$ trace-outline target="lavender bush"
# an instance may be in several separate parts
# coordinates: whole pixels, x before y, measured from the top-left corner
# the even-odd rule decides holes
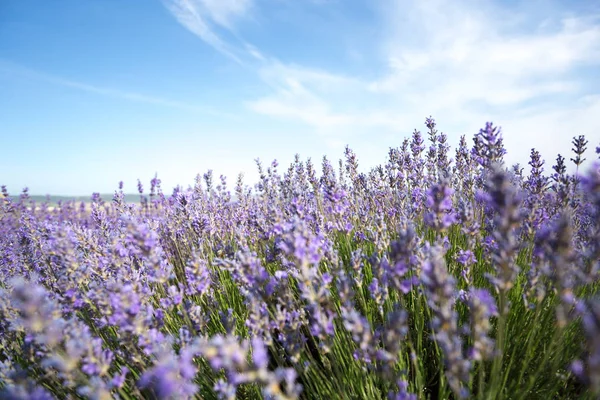
[[[531,150],[530,173],[518,166],[506,167],[500,129],[489,123],[475,136],[471,149],[463,135],[453,158],[445,137],[431,117],[426,119],[427,134],[416,131],[397,148],[390,149],[386,163],[366,173],[360,172],[356,154],[347,147],[338,169],[324,157],[319,175],[313,161],[298,158],[282,173],[276,161],[266,168],[257,160],[261,181],[250,189],[239,176],[232,193],[224,176],[216,181],[211,171],[197,177],[194,187],[164,195],[158,178],[152,179],[148,196],[139,182],[140,204],[126,204],[122,183],[110,203],[93,194],[90,205],[63,202],[54,207],[33,203],[25,189],[16,199],[3,186],[0,201],[0,398],[21,399],[83,398],[324,399],[536,399],[561,398],[596,399],[600,394],[600,301],[598,296],[600,257],[600,164],[595,163],[587,174],[580,171],[587,142],[582,135],[573,139],[576,173],[571,175],[561,154],[550,170],[537,150]]]

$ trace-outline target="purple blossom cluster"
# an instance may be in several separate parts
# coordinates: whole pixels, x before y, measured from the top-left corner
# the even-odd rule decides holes
[[[260,180],[250,188],[240,175],[232,189],[223,175],[217,180],[211,171],[197,177],[192,187],[165,194],[157,177],[152,178],[148,195],[138,180],[139,204],[126,204],[122,182],[109,203],[95,193],[88,204],[33,202],[26,189],[15,197],[2,185],[0,196],[0,398],[23,399],[83,398],[231,399],[366,398],[506,398],[517,392],[530,399],[542,393],[552,398],[594,398],[600,394],[600,312],[598,296],[600,268],[600,163],[594,163],[589,172],[580,172],[588,142],[583,135],[573,139],[573,175],[561,154],[547,176],[541,153],[531,149],[528,175],[518,166],[506,167],[501,130],[489,123],[474,136],[472,148],[462,136],[453,158],[445,134],[438,131],[433,117],[425,120],[426,135],[417,130],[398,147],[390,149],[385,164],[361,171],[357,156],[348,146],[338,167],[323,157],[320,176],[313,161],[297,157],[282,173],[276,160],[266,168],[257,160]]]

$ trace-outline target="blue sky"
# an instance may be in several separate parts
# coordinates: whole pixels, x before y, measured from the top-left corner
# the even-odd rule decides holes
[[[284,170],[296,152],[319,163],[324,154],[337,161],[348,143],[365,169],[384,162],[388,148],[397,145],[416,128],[424,130],[424,118],[432,114],[454,147],[463,133],[470,139],[489,120],[502,127],[510,162],[527,163],[531,146],[540,149],[550,169],[558,152],[568,156],[572,136],[585,134],[590,141],[588,159],[600,141],[600,73],[600,21],[600,3],[587,1],[319,0],[5,0],[0,3],[0,179],[13,194],[28,186],[33,194],[87,195],[93,192],[111,193],[123,179],[126,191],[134,193],[138,177],[146,184],[157,172],[167,193],[176,185],[190,186],[196,174],[213,169],[216,175],[225,174],[232,185],[239,171],[244,173],[247,184],[256,181],[255,157],[267,164],[277,158]]]

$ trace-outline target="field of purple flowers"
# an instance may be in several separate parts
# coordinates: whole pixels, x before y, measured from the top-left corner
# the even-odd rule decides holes
[[[319,175],[312,161],[297,159],[282,173],[275,161],[266,169],[257,161],[261,181],[251,189],[239,178],[231,192],[224,177],[214,183],[212,171],[198,177],[193,188],[165,195],[155,177],[146,196],[140,183],[141,204],[127,204],[121,186],[110,203],[94,194],[90,207],[66,201],[55,207],[33,203],[26,191],[13,198],[3,186],[0,201],[0,399],[92,398],[221,399],[597,399],[600,394],[600,167],[596,160],[589,171],[579,172],[588,143],[582,135],[573,139],[573,157],[567,162],[561,155],[547,172],[539,152],[532,150],[528,169],[504,165],[505,152],[499,129],[488,123],[474,138],[470,148],[464,135],[452,155],[445,135],[437,131],[434,119],[426,118],[427,133],[416,131],[397,148],[390,149],[386,163],[360,174],[356,155],[348,148],[338,166],[323,158]],[[570,161],[578,167],[574,174],[566,173]]]

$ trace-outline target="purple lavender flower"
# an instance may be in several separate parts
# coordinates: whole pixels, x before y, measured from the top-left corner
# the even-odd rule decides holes
[[[468,382],[471,365],[462,350],[463,346],[458,325],[458,314],[454,308],[455,300],[455,282],[453,277],[449,274],[440,249],[434,247],[429,250],[428,260],[424,262],[421,278],[426,290],[428,303],[434,312],[434,317],[432,322],[435,339],[444,354],[444,363],[446,367],[446,375],[450,386],[455,394],[460,397],[465,397],[465,389],[464,385]]]
[[[408,392],[408,382],[404,380],[399,380],[397,383],[398,389],[397,393],[391,392],[387,395],[389,400],[417,400],[417,395]]]
[[[435,185],[427,191],[427,195],[426,202],[427,210],[424,216],[425,223],[429,226],[438,231],[443,231],[449,228],[450,226],[458,221],[456,215],[453,211],[453,205],[452,196],[454,191],[448,184],[448,180]]]
[[[478,134],[474,138],[475,145],[472,154],[479,164],[485,167],[489,167],[493,165],[502,163],[503,157],[506,153],[506,151],[503,145],[503,141],[500,128],[494,127],[492,123],[488,122],[484,128],[480,130]]]
[[[435,119],[434,119],[430,116],[426,118],[426,123],[425,121],[426,127],[430,130],[434,130],[436,126],[436,124]]]
[[[253,361],[256,367],[260,369],[267,367],[268,363],[268,353],[264,343],[258,338],[256,337],[252,339],[252,355]]]
[[[583,363],[581,360],[575,363],[575,372],[589,384],[591,389],[594,394],[600,394],[600,300],[595,299],[583,305],[582,320],[586,338],[587,356]]]
[[[474,254],[471,250],[459,250],[457,254],[457,261],[462,265],[466,267],[467,267],[473,264],[477,261]]]
[[[365,317],[359,314],[356,310],[343,308],[342,311],[342,318],[344,322],[344,326],[349,333],[351,333],[354,342],[359,347],[360,353],[359,352],[361,358],[365,357],[369,359],[369,351],[373,345],[373,337],[370,325]]]
[[[572,150],[575,154],[575,158],[570,158],[578,168],[586,159],[581,156],[587,151],[587,147],[588,142],[583,135],[579,135],[578,137],[574,137],[572,141],[573,146]]]
[[[471,331],[473,335],[473,346],[469,352],[471,358],[477,361],[481,361],[491,359],[494,355],[494,341],[488,335],[491,328],[490,317],[499,315],[495,300],[491,294],[486,289],[471,289],[468,301],[471,312]]]
[[[494,265],[497,272],[495,276],[488,276],[500,292],[506,293],[512,288],[520,269],[516,263],[516,258],[519,247],[516,230],[522,220],[521,198],[516,189],[510,183],[506,172],[496,166],[492,166],[491,173],[486,184],[488,199],[488,204],[495,214],[493,218],[494,231],[489,237],[494,244],[492,248]],[[501,312],[507,312],[507,303]]]
[[[469,284],[472,278],[471,273],[471,266],[477,262],[477,260],[474,254],[471,250],[462,250],[462,249],[457,252],[456,260],[462,265],[463,269],[461,271],[461,275],[465,282]]]
[[[228,396],[234,394],[237,386],[241,384],[255,382],[261,384],[263,393],[268,396],[279,396],[285,398],[296,399],[301,389],[295,382],[296,376],[294,369],[278,368],[272,372],[267,370],[267,364],[266,350],[260,339],[252,339],[253,361],[252,365],[247,362],[247,355],[251,347],[249,341],[240,341],[230,335],[226,337],[218,335],[208,340],[200,340],[197,346],[198,352],[206,358],[214,370],[224,370],[228,380],[219,382],[215,388],[221,395]],[[282,382],[285,382],[285,391],[283,387]]]
[[[192,398],[199,388],[191,381],[195,375],[195,369],[191,364],[191,357],[184,355],[177,357],[171,350],[164,348],[159,351],[158,359],[155,365],[143,374],[138,383],[141,388],[149,391],[159,398],[164,399],[185,399]],[[191,350],[183,350],[185,352]]]
[[[545,162],[541,157],[540,153],[536,150],[532,148],[531,152],[529,164],[531,167],[531,172],[529,176],[528,180],[526,184],[530,191],[534,196],[538,196],[544,192],[546,188],[548,178],[543,175],[543,166]]]
[[[118,388],[122,388],[125,383],[127,375],[130,373],[129,368],[125,367],[122,367],[120,372],[113,376],[111,383],[112,387]]]
[[[49,392],[44,388],[30,382],[25,385],[21,384],[17,385],[8,384],[0,389],[0,398],[4,399],[27,400],[52,400],[56,398]]]
[[[221,399],[232,400],[236,400],[236,394],[237,388],[235,385],[228,383],[225,379],[220,379],[215,383],[214,388],[215,392],[218,393]]]

